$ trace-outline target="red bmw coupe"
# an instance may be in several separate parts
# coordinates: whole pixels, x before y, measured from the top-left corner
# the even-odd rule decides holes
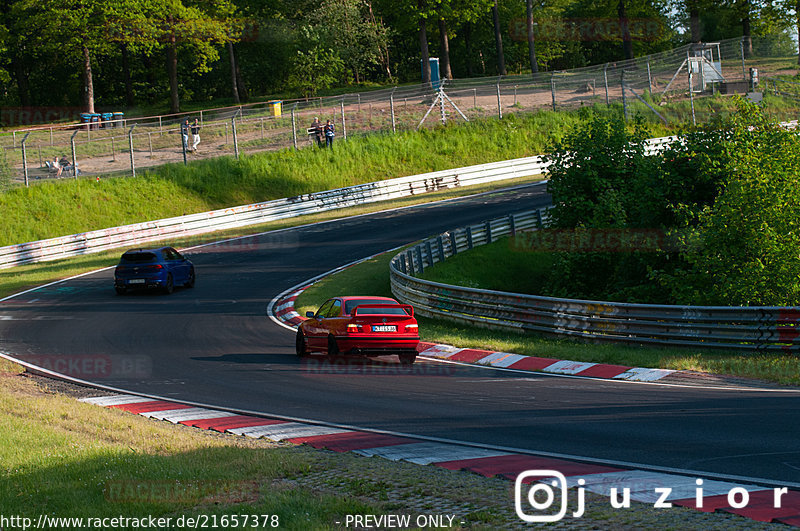
[[[408,365],[413,364],[416,358],[419,340],[418,325],[411,305],[404,305],[393,299],[384,297],[350,297],[333,298],[325,302],[316,313],[307,311],[308,319],[298,326],[296,341],[296,354],[301,357],[313,352],[323,352],[331,356],[346,354],[372,356],[396,354],[402,364]]]

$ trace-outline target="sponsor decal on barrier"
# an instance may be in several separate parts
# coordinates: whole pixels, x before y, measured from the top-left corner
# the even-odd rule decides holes
[[[0,124],[5,127],[22,126],[68,121],[78,122],[82,111],[80,107],[57,106],[53,107],[4,107],[0,108]]]

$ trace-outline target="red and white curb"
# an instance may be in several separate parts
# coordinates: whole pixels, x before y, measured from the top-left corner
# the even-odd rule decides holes
[[[645,382],[655,382],[679,371],[664,369],[641,368],[618,365],[583,362],[535,357],[503,352],[497,352],[475,349],[464,349],[442,344],[422,343],[418,349],[421,356],[443,360],[454,361],[510,369],[576,376]],[[294,304],[299,295],[311,285],[308,285],[295,290],[279,299],[272,308],[272,314],[282,323],[294,328],[307,318],[296,313]]]
[[[553,457],[522,454],[504,450],[415,439],[409,436],[367,432],[350,429],[268,418],[193,406],[165,400],[127,395],[114,395],[80,399],[83,402],[206,430],[298,444],[339,452],[351,452],[364,456],[472,472],[487,477],[498,477],[514,481],[523,472],[530,470],[557,471],[566,478],[566,487],[580,489],[606,496],[627,491],[631,500],[665,508],[672,505],[688,507],[706,512],[720,512],[736,514],[756,521],[780,523],[800,527],[800,490],[781,489],[778,496],[781,503],[776,507],[776,490],[772,488],[751,484],[700,478],[682,474],[628,469],[610,464],[594,464]],[[523,483],[534,483],[550,479],[546,477],[527,478]]]

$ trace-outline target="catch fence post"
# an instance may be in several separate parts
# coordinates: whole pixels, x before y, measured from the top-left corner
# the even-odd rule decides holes
[[[296,102],[291,111],[292,132],[294,149],[298,151],[296,125],[295,112]]]
[[[28,187],[29,185],[28,173],[27,164],[26,142],[28,137],[31,133],[26,133],[21,142],[22,153],[23,165],[24,178],[25,186]]]
[[[345,118],[344,102],[343,99],[340,105],[341,107],[341,117],[343,133],[343,140],[347,140],[347,130]]]
[[[239,153],[237,133],[236,124],[236,115],[234,115],[231,120],[231,128],[233,137],[234,151],[235,156],[238,161],[239,158]]]
[[[501,120],[502,118],[502,112],[501,101],[500,86],[499,81],[496,86],[497,98],[498,112],[498,116]]]
[[[552,73],[551,74],[551,91],[552,105],[553,111],[556,111],[556,98],[555,77],[555,72],[554,72]]]
[[[136,178],[135,163],[134,157],[133,138],[133,131],[136,125],[135,123],[129,130],[128,136],[129,138],[130,162],[131,163],[132,177]]]
[[[76,135],[78,134],[80,130],[76,129],[71,136],[70,140],[71,146],[72,158],[73,174],[75,179],[77,179],[78,171],[76,156],[75,139]]]

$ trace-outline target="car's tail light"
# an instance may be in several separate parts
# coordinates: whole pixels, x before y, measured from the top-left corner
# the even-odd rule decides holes
[[[407,331],[418,331],[418,324],[408,324],[410,325],[406,325],[405,327]]]
[[[362,330],[362,326],[358,324],[348,324],[347,327],[347,332],[350,333],[354,333],[361,332]]]
[[[158,270],[159,269],[163,269],[163,266],[159,264],[155,264],[157,265],[149,265],[148,264],[147,269],[154,269]]]

